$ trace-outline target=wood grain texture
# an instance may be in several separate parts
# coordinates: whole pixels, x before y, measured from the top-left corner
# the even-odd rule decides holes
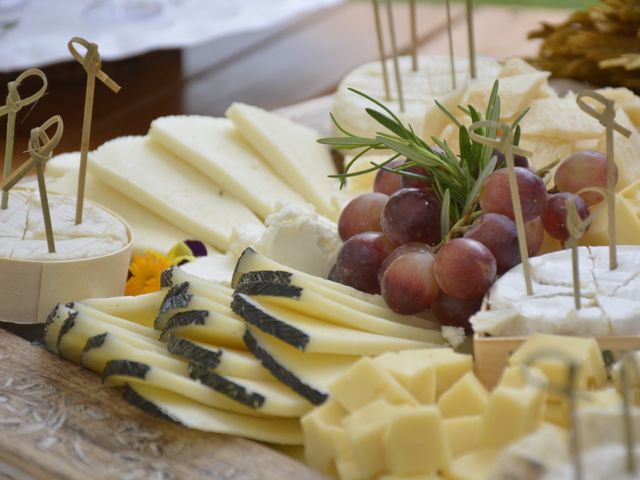
[[[153,417],[131,406],[120,398],[120,390],[102,386],[97,376],[7,332],[0,330],[0,478],[35,479],[124,479],[131,480],[226,479],[231,480],[286,479],[318,479],[322,477],[304,466],[264,446],[244,439],[195,431]]]

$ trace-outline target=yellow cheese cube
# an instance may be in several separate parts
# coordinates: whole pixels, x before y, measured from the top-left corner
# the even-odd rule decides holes
[[[408,391],[388,372],[383,369],[371,358],[363,357],[351,367],[333,383],[329,387],[332,398],[336,399],[347,411],[353,412],[364,406],[375,399],[383,398],[394,404],[402,404],[417,405],[418,403]]]
[[[406,350],[398,352],[398,354],[410,358],[426,358],[431,360],[435,364],[436,372],[436,397],[438,397],[447,390],[459,379],[465,374],[473,370],[473,359],[471,355],[462,354],[457,352],[450,348],[433,348],[435,349]]]
[[[444,392],[438,401],[438,406],[445,418],[472,415],[483,415],[489,399],[489,394],[484,386],[482,385],[473,372],[468,372],[448,390]]]
[[[375,358],[375,361],[385,369],[409,391],[417,401],[423,404],[430,404],[435,402],[436,382],[436,369],[435,364],[429,357],[416,355],[411,357],[394,352],[388,352]]]
[[[575,362],[579,367],[576,385],[577,389],[600,388],[607,382],[607,376],[601,352],[597,342],[594,338],[590,338],[542,334],[535,334],[528,338],[509,358],[509,365],[524,364],[537,355],[552,351],[559,352],[567,356]],[[535,361],[534,365],[541,369],[552,384],[560,386],[566,384],[568,377],[568,367],[566,363],[556,357],[545,357]]]
[[[496,464],[500,451],[493,449],[481,449],[458,458],[453,462],[450,468],[447,472],[447,478],[453,480],[489,480]]]
[[[356,459],[360,465],[360,469],[366,476],[374,476],[379,473],[386,471],[385,453],[383,445],[383,436],[388,426],[396,416],[411,409],[408,405],[392,405],[384,399],[377,399],[344,418],[343,425],[347,434]]]
[[[620,193],[616,193],[615,197],[616,227],[616,239],[618,244],[629,245],[636,245],[640,244],[640,219],[638,218],[637,211],[640,201],[626,198]],[[583,237],[579,240],[581,245],[587,245],[604,246],[608,245],[608,218],[607,209],[603,208],[598,214]]]
[[[471,416],[467,416],[444,419],[444,425],[445,435],[449,444],[453,457],[456,458],[469,452],[474,450],[478,447],[483,424],[483,417],[480,415],[475,415]]]
[[[361,470],[360,465],[355,456],[355,453],[350,443],[348,435],[344,429],[337,429],[331,432],[335,447],[336,454],[334,471],[337,478],[346,479],[363,480],[368,478],[365,473]]]
[[[480,443],[483,447],[492,448],[501,448],[511,443],[537,428],[542,420],[546,398],[546,393],[534,387],[515,388],[500,386],[491,393],[488,406],[484,416]]]
[[[341,421],[347,414],[346,410],[335,400],[330,399],[301,418],[301,424],[303,431],[305,457],[307,464],[313,468],[322,472],[328,473],[333,469],[334,461],[336,454],[334,436],[337,434],[335,430],[342,430]]]
[[[390,423],[384,437],[384,444],[388,469],[393,474],[408,475],[424,473],[429,474],[448,467],[451,461],[451,452],[444,433],[444,428],[441,414],[436,406],[426,405],[410,409],[408,412],[395,416]]]
[[[613,388],[605,389],[591,392],[587,395],[577,397],[577,408],[580,409],[586,407],[606,407],[610,406],[615,407],[622,408],[622,398],[618,392]],[[556,400],[548,400],[545,412],[544,420],[566,428],[570,426],[570,413],[568,399],[564,398],[560,398]]]
[[[500,378],[499,386],[503,386],[517,388],[522,388],[527,386],[543,388],[546,388],[548,384],[548,380],[545,374],[538,368],[531,366],[519,365],[515,365],[504,368],[501,379]]]

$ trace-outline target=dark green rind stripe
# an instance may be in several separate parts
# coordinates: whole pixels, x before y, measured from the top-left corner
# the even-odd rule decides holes
[[[328,394],[321,392],[306,384],[298,377],[282,365],[277,360],[258,344],[257,340],[247,328],[243,337],[244,342],[248,349],[261,363],[268,370],[281,382],[310,402],[315,405],[319,405],[328,399]]]
[[[233,382],[228,379],[213,372],[203,366],[191,363],[187,369],[191,378],[200,382],[210,388],[229,397],[234,400],[247,406],[254,409],[258,409],[263,406],[266,400],[264,396],[256,393],[249,393],[245,387]]]

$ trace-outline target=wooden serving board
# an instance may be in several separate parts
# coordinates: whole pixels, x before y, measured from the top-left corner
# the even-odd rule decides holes
[[[261,444],[235,437],[199,432],[156,418],[130,405],[120,398],[121,390],[103,386],[98,376],[12,334],[0,329],[0,479],[70,479],[184,480],[197,479],[252,480],[273,479],[319,479],[323,477],[301,464]]]

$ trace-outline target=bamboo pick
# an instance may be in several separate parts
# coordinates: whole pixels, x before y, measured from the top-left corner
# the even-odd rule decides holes
[[[396,42],[395,28],[391,0],[387,0],[386,4],[387,6],[387,16],[391,40],[394,69],[400,111],[402,114],[405,110],[401,74],[399,66],[397,43]]]
[[[7,114],[7,127],[5,145],[5,150],[3,172],[3,178],[5,179],[11,174],[13,159],[13,153],[15,130],[15,122],[17,114],[22,108],[35,102],[43,96],[47,88],[47,79],[44,73],[38,69],[32,68],[21,73],[15,80],[8,83],[8,93],[6,99],[6,104],[0,108],[0,116]],[[39,77],[42,81],[42,85],[39,90],[25,99],[21,99],[18,89],[22,82],[30,77]],[[8,208],[9,192],[3,190],[0,208],[4,210]]]
[[[450,0],[445,0],[447,23],[448,42],[450,61],[450,65],[452,84],[452,88],[454,91],[457,87],[456,73],[455,68],[454,49],[452,29],[452,22],[451,13]]]
[[[475,79],[477,76],[476,63],[476,52],[474,32],[474,27],[473,4],[473,0],[466,0],[466,14],[468,37],[469,60],[470,64],[470,74],[472,79]]]
[[[570,357],[563,352],[556,350],[546,350],[533,355],[524,363],[526,367],[534,366],[536,361],[546,358],[555,358],[566,364],[567,368],[567,383],[563,385],[556,385],[547,383],[541,384],[537,378],[531,376],[528,369],[523,370],[529,384],[566,396],[569,404],[570,440],[571,451],[573,458],[575,477],[576,480],[580,480],[583,478],[581,458],[581,449],[579,431],[579,424],[577,420],[577,400],[576,381],[580,366]]]
[[[7,191],[26,175],[31,168],[36,168],[41,205],[44,220],[48,249],[49,253],[55,253],[55,244],[44,175],[44,165],[51,157],[63,134],[63,122],[61,117],[57,115],[50,118],[39,127],[33,128],[31,131],[28,149],[31,158],[0,184],[0,188],[4,191]],[[54,134],[50,139],[45,131],[56,124],[56,130]]]
[[[609,267],[611,271],[617,268],[617,252],[616,229],[615,206],[615,166],[613,132],[615,130],[626,137],[632,135],[630,131],[615,121],[615,102],[592,90],[584,90],[577,94],[576,101],[580,109],[594,118],[606,129],[607,161],[607,196],[609,248]],[[584,101],[584,98],[590,98],[603,105],[604,109],[600,112]]]
[[[119,91],[121,87],[106,74],[101,69],[101,60],[98,50],[98,45],[88,41],[80,37],[73,37],[68,43],[68,48],[73,57],[82,65],[88,75],[87,79],[84,110],[81,143],[81,153],[79,173],[77,195],[75,223],[80,224],[82,220],[86,173],[88,151],[89,147],[94,98],[95,82],[96,78],[99,80],[115,93]],[[83,57],[76,48],[75,43],[85,48],[86,52]]]
[[[635,438],[631,414],[632,403],[630,398],[629,373],[629,369],[633,368],[636,379],[640,376],[638,370],[638,366],[633,352],[626,352],[622,359],[620,373],[622,387],[623,407],[623,416],[625,440],[626,452],[626,466],[627,472],[633,475],[637,473],[638,468],[635,456]]]
[[[418,56],[417,52],[418,46],[417,35],[416,0],[409,0],[409,4],[411,40],[412,65],[412,69],[414,72],[418,70]]]
[[[372,0],[377,39],[377,42],[383,78],[383,82],[385,91],[385,98],[387,101],[391,101],[391,95],[389,83],[389,78],[387,68],[386,58],[382,28],[380,16],[380,10],[378,0]]]
[[[469,128],[469,134],[471,139],[479,143],[499,149],[505,156],[508,172],[508,178],[518,236],[518,241],[521,260],[527,295],[532,295],[533,293],[531,274],[525,228],[522,211],[513,158],[514,153],[530,157],[532,153],[523,149],[513,145],[513,131],[510,124],[488,120],[473,123]],[[482,128],[498,130],[502,132],[502,136],[500,140],[489,138],[475,132]]]

